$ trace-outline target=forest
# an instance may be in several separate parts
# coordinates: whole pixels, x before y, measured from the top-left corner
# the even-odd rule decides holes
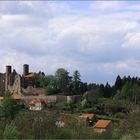
[[[89,83],[82,82],[80,72],[76,70],[71,76],[65,68],[60,68],[56,70],[55,75],[45,75],[44,72],[39,72],[39,77],[35,80],[39,87],[43,87],[46,91],[46,95],[80,95],[82,99],[78,102],[74,103],[67,103],[65,102],[57,103],[51,108],[39,112],[33,111],[29,111],[22,101],[16,101],[11,98],[10,93],[4,94],[4,100],[0,102],[0,138],[3,139],[66,139],[140,139],[140,78],[127,76],[121,77],[118,75],[114,84],[112,86],[108,83],[105,84]],[[92,129],[88,127],[81,127],[75,122],[76,120],[71,121],[65,128],[59,128],[54,124],[58,117],[63,114],[69,114],[71,117],[80,115],[82,113],[92,113],[96,114],[97,119],[107,119],[112,120],[113,124],[113,128],[109,131],[107,131],[101,134],[98,134],[92,131]]]

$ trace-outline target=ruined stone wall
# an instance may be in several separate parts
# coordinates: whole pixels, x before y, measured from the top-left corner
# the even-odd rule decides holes
[[[81,95],[73,95],[73,102],[76,102],[74,103],[81,101]]]
[[[56,103],[57,101],[57,96],[53,95],[55,96],[46,96],[45,101],[47,103],[52,102]]]
[[[72,96],[67,96],[67,103],[70,103],[74,101],[74,97]]]
[[[67,96],[63,95],[56,95],[56,99],[57,97],[56,101],[59,102],[66,101],[67,103]]]
[[[47,96],[24,96],[23,99],[26,100],[37,99],[41,99],[45,101],[47,103],[52,102],[56,103],[57,102],[61,102],[66,101],[67,103],[67,96],[61,95],[51,95]]]
[[[0,74],[0,89],[3,93],[5,90],[5,74],[1,73]]]
[[[56,96],[24,96],[23,99],[24,100],[27,102],[33,99],[39,100],[37,99],[42,100],[46,103],[46,104],[52,102],[52,103],[56,103]]]
[[[10,85],[8,85],[8,89],[11,93],[15,92],[21,94],[21,76],[20,75],[16,75],[15,78],[14,82],[12,86]]]

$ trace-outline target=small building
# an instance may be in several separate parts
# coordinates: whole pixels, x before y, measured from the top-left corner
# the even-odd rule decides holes
[[[79,121],[80,125],[85,126],[92,126],[93,124],[93,119],[95,118],[95,114],[89,113],[87,114],[81,114],[79,117]]]
[[[22,98],[22,96],[14,92],[12,95],[12,99],[17,100],[21,100]]]
[[[91,121],[95,116],[95,114],[89,113],[87,114],[82,114],[79,116],[83,117],[81,116],[88,117]]]
[[[4,97],[2,96],[0,96],[0,101],[4,99]]]
[[[97,122],[93,127],[95,132],[100,133],[104,132],[109,129],[111,128],[111,122],[112,124],[111,120],[98,120]]]
[[[1,104],[4,98],[3,96],[0,96],[0,104]]]
[[[22,96],[14,92],[11,96],[12,99],[17,100],[22,100]],[[0,101],[1,101],[5,98],[3,96],[0,96]]]
[[[38,99],[33,99],[29,101],[28,104],[29,110],[39,111],[42,110],[45,106],[45,104],[43,100],[38,100],[40,99],[36,100]]]

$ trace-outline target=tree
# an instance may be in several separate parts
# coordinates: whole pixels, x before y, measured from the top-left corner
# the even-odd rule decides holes
[[[122,87],[122,80],[120,76],[118,75],[115,82],[115,86],[114,84],[116,90],[120,90]]]
[[[38,79],[37,77],[36,83],[39,83],[39,86],[44,88],[47,84],[47,80],[45,75],[39,74]]]
[[[135,103],[135,104],[140,103],[140,86],[139,86],[136,84],[135,83],[131,89],[130,88],[131,96],[130,95],[131,99],[129,99]]]
[[[64,94],[68,94],[70,87],[71,77],[70,79],[69,72],[68,71],[62,68],[61,68],[57,69],[57,70],[55,74],[55,76],[57,84],[58,89],[60,89],[60,91]]]
[[[15,116],[24,106],[21,102],[21,104],[17,101],[15,101],[15,100],[11,98],[11,94],[9,92],[5,93],[5,94],[2,104],[2,110],[1,108],[3,116],[6,118],[8,118],[13,119]]]
[[[123,87],[121,91],[121,98],[124,98],[135,103],[135,104],[140,102],[140,87],[137,83],[133,84],[132,82],[126,82],[126,83]]]
[[[104,89],[104,95],[103,96],[108,98],[112,96],[112,89],[108,82],[107,82]]]
[[[47,76],[46,79],[47,84],[46,85],[48,86],[45,87],[46,91],[46,94],[49,95],[56,94],[60,92],[60,91],[57,86],[57,82],[55,77],[50,75],[51,76]]]
[[[83,97],[86,99],[88,103],[91,103],[98,100],[100,98],[101,98],[103,93],[102,92],[100,89],[101,88],[95,88],[97,89],[92,89],[88,91],[85,93],[84,93]]]
[[[75,71],[74,72],[72,80],[72,92],[75,94],[79,94],[80,92],[80,86],[81,82],[79,70],[78,72],[77,70]]]
[[[79,89],[80,89],[79,93],[82,95],[83,94],[87,91],[87,83],[81,82],[80,81]]]
[[[87,89],[90,90],[98,88],[97,84],[95,83],[91,83],[87,85]]]

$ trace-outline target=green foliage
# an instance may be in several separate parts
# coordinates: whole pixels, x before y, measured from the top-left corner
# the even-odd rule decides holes
[[[18,102],[18,101],[13,100],[11,97],[10,93],[7,92],[7,94],[6,92],[2,103],[1,111],[1,115],[5,117],[6,118],[12,118],[13,119],[16,114],[23,108],[23,104]]]
[[[16,127],[14,122],[10,122],[12,123],[6,125],[3,133],[3,138],[6,139],[19,139],[20,138],[20,134]]]
[[[81,92],[80,86],[81,82],[80,75],[79,71],[75,70],[77,71],[74,71],[72,81],[72,90],[73,94],[80,94],[80,90]]]
[[[74,103],[68,103],[64,101],[65,102],[62,102],[56,103],[54,108],[57,110],[71,111],[75,110],[73,109],[77,107],[76,106]]]
[[[139,134],[140,130],[140,122],[139,124],[140,120],[140,107],[135,105],[133,108],[133,110],[122,119],[120,121],[117,128],[119,133],[122,140],[127,139],[140,139],[140,132]]]
[[[126,83],[123,87],[121,91],[121,98],[126,99],[136,104],[139,103],[140,103],[140,86],[136,83],[133,84],[132,82],[126,82]]]
[[[120,138],[124,139],[125,138],[130,137],[134,139],[139,137],[139,129],[140,127],[138,122],[140,121],[139,119],[140,117],[137,113],[131,112],[133,113],[128,115],[120,122],[119,126],[117,121],[117,124],[112,129],[100,134],[94,132],[92,126],[91,128],[80,126],[76,122],[72,125],[67,125],[63,128],[56,127],[55,123],[56,121],[62,114],[55,114],[52,112],[37,112],[21,111],[20,113],[15,116],[17,117],[13,120],[15,121],[7,122],[6,121],[6,125],[0,123],[0,130],[4,129],[2,130],[4,131],[0,131],[0,134],[1,138],[10,139],[61,139],[116,139]],[[99,116],[100,115],[96,116],[99,118],[106,119],[111,119],[111,117]],[[72,121],[68,122],[72,124]],[[73,117],[72,114],[71,117]],[[135,116],[135,121],[134,119]],[[114,122],[113,118],[112,119]]]
[[[122,112],[119,112],[114,115],[116,118],[120,118],[123,119],[124,118],[126,114]]]
[[[108,84],[110,83],[106,83],[105,87],[104,88],[104,92],[103,96],[107,98],[111,97],[112,95],[112,89],[110,85]]]
[[[87,91],[84,95],[84,99],[85,97],[88,103],[91,102],[95,102],[100,98],[101,98],[103,94],[101,90],[99,89],[101,88],[97,88],[93,89],[89,91]]]
[[[60,91],[57,86],[57,82],[55,77],[53,76],[49,76],[45,77],[47,78],[48,83],[46,87],[45,86],[46,93],[47,95],[51,95],[59,93]]]
[[[63,94],[64,92],[65,96],[68,92],[69,94],[69,91],[71,79],[69,75],[68,71],[62,68],[60,68],[56,71],[55,76],[56,80],[58,89],[60,89]]]
[[[26,139],[27,138],[32,137],[30,138],[38,139],[42,138],[43,140],[45,137],[47,129],[48,130],[53,130],[51,129],[55,126],[56,116],[57,115],[47,112],[27,112],[23,111],[19,113],[15,119],[15,121],[17,125],[18,130],[21,132],[21,137]]]
[[[46,93],[46,95],[53,95],[59,93],[59,90],[53,86],[49,84],[49,85],[45,87]]]
[[[115,84],[114,86],[116,90],[121,90],[122,86],[122,80],[120,76],[118,75],[116,79]]]
[[[0,122],[0,137],[2,140],[3,136],[4,130],[7,123],[6,121],[1,119]]]
[[[48,83],[47,79],[45,75],[39,75],[37,79],[37,81],[41,87],[44,87],[48,85]]]
[[[61,68],[56,71],[55,76],[45,76],[45,74],[40,74],[36,82],[41,87],[46,88],[46,94],[49,95],[57,94],[61,92],[63,95],[74,94],[81,94],[85,93],[83,96],[85,103],[83,107],[80,103],[72,103],[62,102],[56,103],[52,111],[51,112],[44,110],[40,112],[24,111],[22,109],[22,104],[12,99],[10,93],[6,93],[4,99],[0,105],[0,138],[11,139],[20,139],[18,138],[27,139],[75,139],[120,139],[140,139],[140,110],[139,106],[140,100],[140,79],[136,77],[131,78],[130,76],[121,78],[119,75],[116,80],[115,85],[111,86],[107,83],[106,85],[93,83],[88,84],[81,81],[80,71],[74,71],[72,78],[69,74],[67,70]],[[79,126],[77,122],[73,123],[70,121],[64,128],[60,128],[55,125],[56,120],[62,115],[62,111],[66,116],[66,113],[74,116],[73,112],[76,112],[77,114],[84,113],[96,113],[96,119],[107,119],[112,120],[114,125],[113,129],[104,133],[100,134],[93,132],[93,128],[83,127]]]

